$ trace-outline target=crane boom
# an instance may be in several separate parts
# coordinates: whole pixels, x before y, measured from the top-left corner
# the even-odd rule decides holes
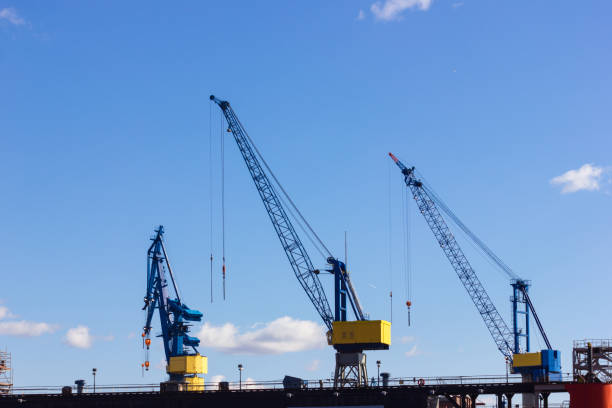
[[[331,331],[334,318],[322,285],[317,275],[318,271],[314,267],[306,250],[290,220],[272,183],[261,165],[249,136],[231,107],[228,101],[222,101],[211,95],[210,99],[219,105],[237,144],[265,207],[295,274],[298,280],[327,327]]]
[[[414,167],[408,168],[392,154],[388,153],[401,170],[406,184],[410,188],[419,210],[424,216],[437,241],[451,264],[483,319],[487,328],[491,334],[497,347],[502,354],[511,360],[513,355],[513,334],[502,317],[490,298],[468,260],[454,237],[432,198],[421,182],[414,175]]]

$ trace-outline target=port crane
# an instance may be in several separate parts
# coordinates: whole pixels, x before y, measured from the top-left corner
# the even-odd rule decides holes
[[[197,374],[207,374],[207,357],[201,356],[197,349],[200,342],[198,338],[189,335],[189,322],[198,322],[202,320],[203,315],[200,311],[191,309],[181,300],[177,284],[166,251],[163,238],[164,228],[160,225],[155,231],[155,235],[147,252],[147,286],[143,308],[146,312],[146,320],[142,336],[147,352],[147,356],[144,366],[149,369],[148,351],[151,343],[152,320],[156,309],[159,313],[161,330],[166,360],[166,370],[169,375],[169,381],[160,384],[164,391],[185,391],[204,390],[204,379]],[[169,295],[170,286],[166,276],[166,269],[169,275],[171,286],[174,296]]]
[[[552,381],[561,380],[560,352],[553,349],[528,293],[529,282],[521,278],[496,255],[472,232],[462,222],[434,192],[415,175],[415,167],[407,167],[391,153],[388,154],[401,171],[406,185],[411,191],[418,208],[479,312],[497,347],[508,363],[512,365],[513,372],[520,373],[525,381]],[[466,256],[453,235],[441,211],[445,213],[483,252],[487,257],[510,277],[513,290],[512,303],[512,331],[493,303]],[[531,354],[529,323],[532,315],[547,348]]]
[[[228,125],[228,132],[232,133],[246,165],[294,273],[328,330],[327,335],[328,343],[336,349],[334,387],[355,386],[368,386],[365,350],[375,350],[388,349],[390,344],[390,323],[383,320],[368,320],[360,303],[345,264],[333,256],[304,218],[269,167],[243,126],[228,101],[220,100],[211,94],[210,99],[220,107]],[[310,238],[316,240],[327,254],[325,260],[329,268],[325,270],[334,276],[334,312],[332,313],[325,291],[319,278],[320,270],[315,268],[312,261],[289,216],[288,211],[305,233],[310,230]],[[355,321],[348,321],[347,314],[349,306],[355,317]],[[272,181],[281,189],[282,197],[277,191]],[[291,206],[286,206],[287,201]]]

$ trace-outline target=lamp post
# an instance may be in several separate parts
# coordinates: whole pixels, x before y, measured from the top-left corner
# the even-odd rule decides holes
[[[510,360],[507,356],[505,357],[506,363],[506,383],[510,382],[509,381],[509,372]]]
[[[96,393],[96,378],[97,368],[93,368],[92,370],[93,380],[93,393]]]
[[[381,361],[379,360],[376,361],[377,369],[377,375],[378,379],[377,382],[377,386],[380,386],[380,371]]]
[[[239,376],[239,390],[243,389],[241,387],[241,376],[243,368],[243,365],[242,364],[238,364]]]

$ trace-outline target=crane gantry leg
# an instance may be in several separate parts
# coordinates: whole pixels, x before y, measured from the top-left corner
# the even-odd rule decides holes
[[[336,363],[334,379],[334,388],[355,387],[366,387],[368,382],[366,354],[361,352],[348,353],[336,352]]]

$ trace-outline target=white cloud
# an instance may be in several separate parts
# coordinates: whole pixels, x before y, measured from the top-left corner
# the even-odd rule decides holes
[[[8,308],[5,306],[0,306],[0,321],[1,319],[10,318],[15,318],[16,316],[10,312]]]
[[[409,358],[420,354],[419,350],[417,349],[417,345],[414,345],[409,351],[405,352],[405,356]]]
[[[360,21],[365,19],[365,13],[364,11],[360,9],[356,18],[356,20]]]
[[[248,379],[242,381],[242,388],[245,389],[256,389],[258,388],[254,379],[250,377],[246,378]],[[239,384],[235,386],[235,388],[239,388]]]
[[[416,339],[412,336],[403,336],[402,338],[401,336],[400,342],[404,344],[411,342],[412,342]]]
[[[209,385],[217,389],[219,382],[224,381],[226,377],[223,375],[214,375],[207,381]]]
[[[209,347],[230,354],[279,354],[321,348],[326,346],[324,327],[314,322],[296,319],[286,316],[265,324],[260,328],[240,333],[238,327],[231,323],[226,323],[221,326],[213,326],[208,322],[203,325],[198,334],[202,347]]]
[[[311,363],[307,365],[306,370],[311,371],[315,371],[319,368],[320,364],[320,360],[316,359],[311,362]]]
[[[69,345],[76,348],[86,349],[90,348],[93,342],[93,336],[89,333],[89,328],[85,326],[80,325],[75,328],[70,328],[67,332],[65,336],[65,342]]]
[[[47,333],[52,333],[56,330],[56,326],[41,322],[19,321],[4,321],[0,323],[0,335],[14,336],[33,337],[40,336]]]
[[[451,4],[452,8],[456,9],[464,5],[464,2],[460,1],[461,2],[455,2]]]
[[[592,191],[600,189],[600,180],[604,171],[603,167],[595,166],[591,164],[585,164],[577,170],[570,170],[559,176],[553,178],[550,182],[555,185],[561,185],[562,187],[561,193],[571,193],[583,190]]]
[[[14,25],[18,26],[23,25],[26,23],[24,19],[19,16],[17,12],[14,8],[4,8],[0,10],[0,20],[5,20]]]
[[[433,0],[385,0],[384,2],[378,1],[372,4],[370,8],[371,11],[378,20],[389,21],[399,19],[401,15],[406,9],[417,8],[424,11],[429,8]]]

